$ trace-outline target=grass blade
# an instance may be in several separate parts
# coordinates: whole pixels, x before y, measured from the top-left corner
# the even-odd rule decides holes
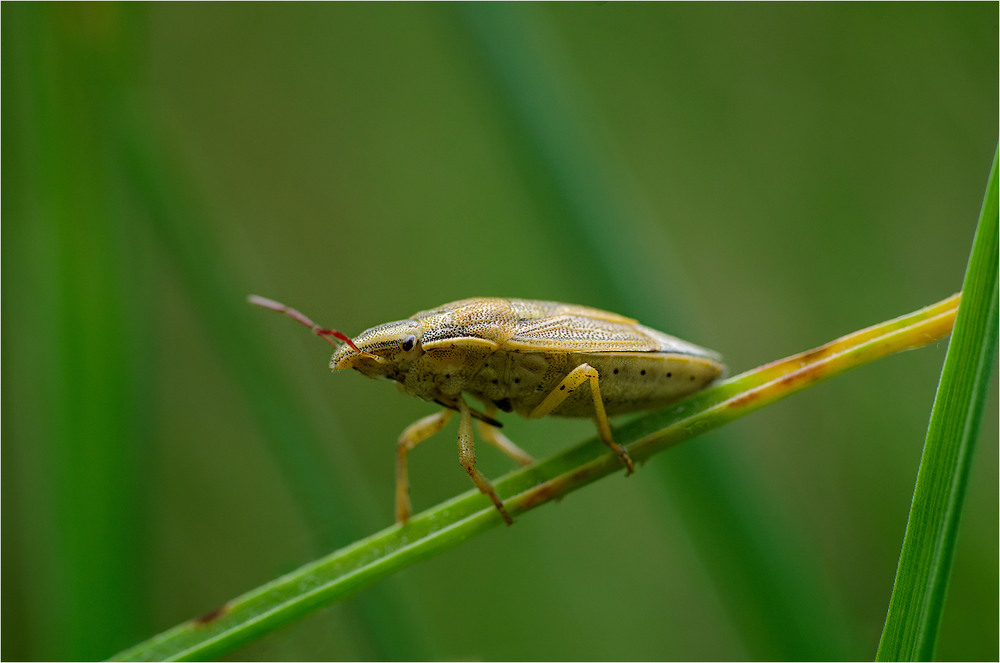
[[[700,299],[686,266],[686,258],[669,235],[672,225],[652,216],[630,173],[604,135],[602,120],[575,67],[548,21],[546,11],[520,4],[469,3],[454,6],[472,43],[470,50],[494,89],[499,119],[510,127],[508,144],[522,167],[525,183],[545,212],[540,228],[552,241],[568,248],[552,258],[566,260],[565,269],[582,285],[591,304],[630,312],[652,326],[690,338],[705,338],[695,331]],[[842,599],[824,590],[816,558],[781,504],[769,504],[759,478],[730,458],[698,446],[687,453],[683,464],[661,463],[652,468],[660,480],[650,483],[651,505],[666,513],[677,511],[696,546],[727,613],[752,657],[763,659],[843,658],[849,656],[844,635],[853,629],[843,619]],[[638,284],[671,284],[668,288],[644,288]],[[760,610],[761,605],[775,606],[773,610]]]
[[[997,160],[995,156],[963,286],[964,295],[946,357],[929,424],[886,621],[877,654],[877,660],[929,660],[933,657],[949,580],[963,501],[982,412],[997,349],[998,308],[998,205]]]
[[[182,624],[119,654],[114,660],[179,660],[212,658],[338,600],[405,567],[450,548],[503,522],[500,516],[485,497],[473,489],[414,518],[404,527],[393,526],[273,581],[234,600],[206,616]],[[837,374],[902,350],[920,347],[946,335],[951,329],[960,296],[956,295],[933,306],[838,339],[819,348],[768,364],[720,383],[664,410],[641,418],[617,430],[616,435],[637,462]],[[494,484],[511,514],[519,515],[622,469],[618,460],[595,438],[531,467],[512,472]]]
[[[22,205],[5,219],[4,239],[12,242],[21,268],[9,274],[14,294],[5,304],[4,319],[12,322],[3,355],[31,368],[7,384],[14,396],[6,411],[23,426],[21,458],[31,460],[29,497],[13,497],[25,523],[24,539],[37,549],[20,562],[16,575],[35,570],[25,617],[27,627],[46,624],[25,655],[31,658],[81,660],[105,657],[150,628],[146,622],[148,598],[131,579],[142,574],[146,563],[142,543],[147,532],[141,515],[146,493],[143,477],[152,396],[143,375],[148,315],[140,284],[148,277],[140,234],[128,225],[128,208],[122,204],[116,170],[109,162],[102,137],[106,129],[105,103],[131,81],[132,41],[107,6],[37,4],[4,9],[4,17],[22,27],[4,49],[14,63],[13,125],[7,135],[22,148],[8,164],[23,188],[14,191]],[[30,406],[28,393],[46,405],[42,411]]]
[[[134,107],[122,107],[116,127],[124,180],[140,207],[146,211],[153,231],[181,279],[215,346],[257,418],[258,425],[320,550],[331,550],[367,530],[365,505],[345,482],[330,479],[350,473],[351,457],[343,450],[336,468],[326,460],[319,431],[287,389],[282,389],[280,372],[272,354],[253,331],[255,311],[244,300],[250,286],[240,285],[239,271],[227,259],[228,251],[211,231],[212,223],[187,187],[180,169],[174,166],[157,128],[144,119],[150,116],[144,98],[130,100]],[[354,639],[378,658],[394,659],[424,651],[420,636],[410,625],[416,620],[396,589],[367,594],[348,614]]]

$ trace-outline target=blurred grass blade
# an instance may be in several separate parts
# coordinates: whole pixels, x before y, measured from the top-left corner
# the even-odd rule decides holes
[[[983,408],[996,355],[998,326],[998,203],[997,159],[995,155],[963,286],[963,297],[946,357],[930,420],[885,625],[877,653],[877,661],[918,661],[932,659],[946,596],[964,497]]]
[[[175,168],[155,138],[159,133],[141,120],[149,114],[123,111],[119,126],[123,175],[136,198],[149,217],[150,225],[163,246],[220,357],[243,391],[271,452],[321,549],[343,543],[344,536],[359,535],[363,526],[352,517],[356,513],[346,492],[338,490],[340,482],[330,480],[337,473],[320,450],[319,437],[288,390],[280,388],[282,377],[255,328],[244,296],[249,287],[241,286],[237,271],[227,258],[227,249],[212,234],[213,226],[199,205],[192,201]]]
[[[160,241],[222,361],[242,391],[289,490],[304,517],[317,549],[325,552],[357,538],[371,528],[365,524],[374,520],[362,491],[356,485],[336,478],[350,476],[354,468],[350,447],[339,446],[336,466],[328,460],[318,428],[285,387],[273,354],[255,331],[254,310],[246,304],[247,287],[225,244],[214,237],[214,225],[185,184],[182,168],[176,167],[156,125],[146,119],[155,116],[140,89],[128,89],[133,95],[115,107],[114,131],[123,183],[147,217],[153,233]],[[345,613],[356,645],[373,658],[392,659],[426,655],[424,640],[413,625],[420,621],[402,598],[408,590],[399,586],[365,595]],[[136,34],[146,34],[140,25],[134,25]]]
[[[484,80],[492,85],[500,121],[508,126],[508,142],[523,171],[525,184],[535,195],[549,240],[565,249],[552,254],[576,280],[592,305],[627,311],[651,325],[688,338],[705,338],[697,329],[699,298],[685,267],[685,258],[669,236],[669,224],[653,217],[611,142],[604,135],[602,122],[574,64],[560,47],[560,37],[550,28],[545,7],[519,3],[458,3],[454,6],[471,38],[471,52],[480,62]],[[689,450],[681,462],[659,463],[649,469],[661,478],[645,487],[653,505],[665,511],[676,510],[698,550],[725,609],[752,657],[762,659],[848,658],[857,627],[843,617],[847,612],[841,597],[825,584],[817,559],[788,515],[787,505],[771,502],[754,474],[727,455],[719,456],[700,446]],[[645,284],[670,284],[655,289]]]
[[[198,206],[190,201],[166,155],[147,137],[156,133],[130,117],[120,123],[125,169],[130,186],[151,217],[152,225],[162,242],[225,365],[243,391],[271,453],[314,538],[315,547],[325,552],[363,533],[367,503],[349,481],[339,481],[336,477],[350,475],[349,447],[341,446],[338,466],[327,461],[317,429],[287,388],[269,350],[254,331],[251,307],[246,304],[247,286],[240,286],[223,245],[211,236],[211,225]],[[423,650],[422,638],[411,629],[415,617],[399,598],[398,592],[377,592],[364,598],[348,614],[357,645],[369,650],[373,658],[396,659],[410,657]]]
[[[473,489],[414,518],[404,527],[393,526],[248,593],[205,616],[180,625],[117,655],[114,660],[171,660],[212,658],[342,598],[405,567],[450,548],[504,521],[485,497]],[[641,418],[617,430],[616,439],[627,446],[634,459],[640,462],[661,451],[830,377],[898,351],[923,346],[949,333],[960,298],[956,295],[933,306],[838,339],[822,347],[760,367],[720,383],[666,409]],[[512,472],[494,484],[511,514],[519,515],[622,469],[619,460],[594,438],[536,465]]]
[[[518,3],[455,3],[453,7],[471,41],[469,51],[477,58],[486,81],[492,85],[500,121],[507,125],[510,144],[538,206],[545,210],[539,230],[565,249],[554,253],[551,259],[564,261],[565,268],[586,280],[589,303],[617,310],[642,311],[650,307],[648,297],[636,283],[672,283],[670,306],[659,305],[644,320],[679,331],[676,322],[687,319],[694,305],[689,299],[691,290],[683,262],[668,239],[658,219],[652,218],[639,193],[633,190],[627,171],[605,139],[601,120],[594,111],[577,71],[560,48],[560,40],[547,23],[544,8]],[[579,269],[583,255],[588,269]]]
[[[148,309],[140,290],[149,275],[146,239],[128,224],[128,211],[121,198],[116,170],[108,157],[103,137],[108,128],[105,105],[133,80],[134,45],[114,10],[105,5],[38,4],[4,7],[4,17],[17,25],[3,51],[16,68],[11,72],[16,91],[4,111],[17,114],[7,138],[22,148],[13,161],[4,164],[4,179],[23,179],[19,210],[4,218],[5,242],[12,242],[24,269],[15,273],[4,307],[4,355],[31,367],[9,386],[5,414],[25,420],[27,449],[5,449],[4,462],[24,462],[30,467],[26,497],[22,496],[24,538],[33,549],[21,563],[35,572],[26,586],[27,624],[47,631],[36,632],[29,657],[54,660],[89,660],[105,657],[147,630],[147,597],[133,579],[144,574],[142,510],[151,396],[144,375]]]

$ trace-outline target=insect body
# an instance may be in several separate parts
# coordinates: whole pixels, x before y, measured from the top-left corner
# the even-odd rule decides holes
[[[406,455],[414,446],[441,429],[457,411],[460,416],[458,439],[460,462],[481,492],[488,496],[508,524],[513,522],[489,481],[477,469],[472,435],[473,419],[478,419],[480,436],[523,465],[534,460],[503,435],[495,418],[498,409],[535,419],[545,416],[594,417],[601,440],[618,456],[629,474],[634,466],[625,448],[614,441],[607,416],[650,409],[668,404],[707,386],[725,370],[718,354],[639,324],[636,320],[597,309],[554,302],[499,298],[472,298],[451,303],[366,330],[352,340],[341,333],[320,327],[300,313],[271,300],[250,296],[250,302],[288,314],[336,346],[335,338],[342,342],[330,361],[331,369],[354,369],[370,378],[391,378],[407,393],[438,403],[446,409],[411,424],[399,437],[396,458],[396,518],[404,523],[411,514]],[[482,413],[469,407],[465,393],[485,404]]]

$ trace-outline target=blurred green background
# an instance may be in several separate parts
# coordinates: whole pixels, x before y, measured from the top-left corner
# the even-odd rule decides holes
[[[349,334],[453,299],[486,295],[555,299],[611,309],[722,352],[735,373],[937,301],[959,289],[997,137],[998,25],[996,4],[251,4],[2,4],[3,659],[103,658],[392,522],[393,446],[401,428],[436,408],[354,374],[328,374],[329,348],[295,324],[244,304],[250,292],[280,299]],[[628,480],[613,477],[432,559],[236,652],[233,659],[867,659],[873,656],[888,602],[925,429],[946,343],[849,373],[655,458]],[[994,380],[970,484],[938,652],[940,659],[994,660],[998,657],[997,398]],[[471,486],[457,463],[453,425],[411,455],[412,494],[418,511]],[[588,421],[508,418],[506,434],[539,457],[594,434]],[[512,470],[509,460],[484,447],[479,460],[488,477]]]

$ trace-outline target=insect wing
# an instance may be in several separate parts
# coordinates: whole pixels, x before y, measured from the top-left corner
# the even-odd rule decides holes
[[[632,319],[602,310],[553,302],[514,301],[521,314],[516,333],[505,345],[509,349],[524,352],[541,351],[558,351],[584,353],[605,352],[666,353],[698,356],[718,361],[722,358],[717,353],[640,324]]]
[[[636,320],[600,309],[551,301],[493,298],[472,298],[454,302],[416,314],[411,318],[427,325],[428,320],[440,316],[448,317],[447,325],[443,320],[425,331],[425,345],[441,340],[453,341],[466,336],[490,339],[504,349],[519,352],[563,352],[588,353],[603,352],[668,353],[689,355],[719,360],[717,353],[639,324]]]
[[[656,341],[642,332],[641,326],[618,324],[583,316],[563,315],[536,320],[522,321],[513,337],[506,344],[507,348],[525,351],[547,351],[588,352],[647,352],[661,350]]]

